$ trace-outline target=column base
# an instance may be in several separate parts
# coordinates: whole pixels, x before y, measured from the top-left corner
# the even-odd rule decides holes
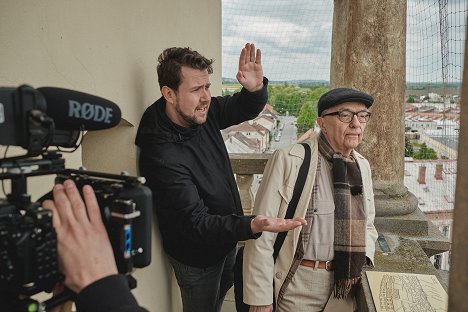
[[[398,183],[380,182],[374,182],[374,196],[376,212],[376,217],[393,216],[397,216],[409,214],[415,211],[418,207],[418,201],[414,194],[410,193],[404,185]]]

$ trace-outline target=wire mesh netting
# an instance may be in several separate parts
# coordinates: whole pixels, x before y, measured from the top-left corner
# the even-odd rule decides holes
[[[223,0],[222,7],[223,43],[223,69],[222,73],[225,83],[236,83],[235,77],[240,49],[247,42],[253,42],[262,50],[264,71],[273,84],[286,82],[292,85],[303,84],[328,86],[330,70],[333,1],[303,0],[295,1],[275,0],[251,2],[246,0]],[[420,97],[436,91],[441,96],[458,95],[460,91],[466,24],[467,0],[409,0],[407,16],[407,69],[408,95]]]
[[[460,99],[467,20],[468,0],[407,0],[406,64],[405,127],[406,138],[405,149],[405,185],[419,198],[419,207],[428,214],[452,212],[455,186],[460,106]],[[313,125],[315,106],[319,96],[329,88],[333,7],[333,0],[274,0],[253,2],[245,0],[222,0],[223,48],[223,94],[229,94],[240,88],[235,78],[240,49],[247,42],[254,42],[262,51],[262,60],[265,74],[271,81],[269,89],[270,97],[269,102],[279,115],[279,123],[270,129],[270,145],[263,152],[292,143],[294,139],[282,140],[282,127],[292,124],[299,134]],[[450,237],[451,217],[439,219],[436,223],[445,236]],[[449,269],[449,255],[433,260],[439,268]],[[425,167],[425,184],[419,182],[421,167]]]
[[[452,214],[454,202],[457,162],[457,153],[460,122],[460,93],[462,78],[468,4],[467,0],[435,0],[419,1],[408,1],[407,20],[407,80],[405,112],[406,147],[405,156],[411,156],[414,160],[405,162],[405,185],[417,196],[420,209],[433,219],[433,222],[447,238],[451,238]],[[446,252],[431,258],[437,269],[450,270],[450,253]]]
[[[319,80],[328,81],[329,75],[331,44],[332,12],[332,1],[313,1],[305,0],[295,1],[275,0],[254,2],[246,0],[224,0],[222,8],[223,12],[223,77],[235,79],[237,68],[239,52],[246,42],[253,42],[262,50],[264,70],[270,80],[276,81]]]

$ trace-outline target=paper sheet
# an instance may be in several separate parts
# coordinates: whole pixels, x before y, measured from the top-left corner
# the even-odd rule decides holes
[[[443,312],[447,311],[448,297],[446,292],[434,274],[433,275],[370,271],[366,272],[375,306],[377,312]]]

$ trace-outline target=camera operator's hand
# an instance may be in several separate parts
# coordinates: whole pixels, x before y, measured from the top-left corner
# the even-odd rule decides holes
[[[53,211],[53,225],[57,234],[57,245],[60,271],[65,275],[64,284],[70,289],[77,293],[90,284],[102,278],[112,275],[117,274],[117,270],[111,245],[106,230],[102,221],[98,204],[92,187],[88,185],[83,187],[84,203],[76,186],[72,180],[66,180],[63,185],[59,184],[55,185],[53,191],[54,201],[48,200],[43,202],[43,207]]]

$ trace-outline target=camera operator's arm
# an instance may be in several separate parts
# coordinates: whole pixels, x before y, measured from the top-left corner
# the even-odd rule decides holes
[[[146,311],[139,308],[126,282],[125,277],[118,275],[111,245],[101,217],[99,207],[93,189],[88,185],[83,187],[84,203],[73,181],[67,180],[63,185],[59,184],[55,185],[53,191],[54,201],[44,201],[43,207],[53,211],[53,224],[57,234],[57,245],[60,271],[65,275],[64,284],[77,294],[76,302],[78,311],[139,311]]]

